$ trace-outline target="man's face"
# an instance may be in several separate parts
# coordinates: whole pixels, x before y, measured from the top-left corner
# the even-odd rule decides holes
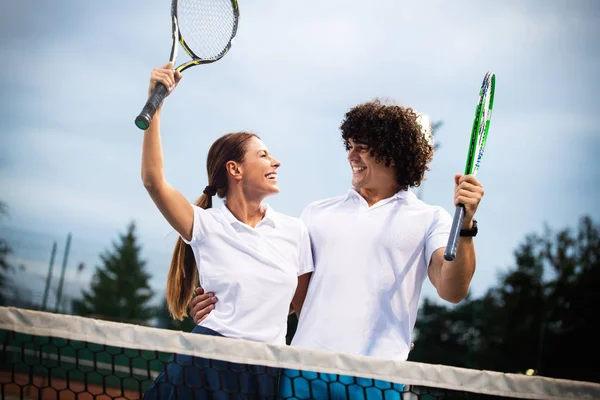
[[[375,158],[370,154],[370,150],[366,144],[349,139],[348,144],[348,158],[352,171],[352,185],[357,191],[366,190],[376,190],[396,185],[396,169],[393,163],[387,168],[384,161],[377,162]]]

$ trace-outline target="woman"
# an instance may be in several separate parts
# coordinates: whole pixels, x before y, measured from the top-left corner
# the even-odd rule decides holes
[[[183,319],[198,278],[202,287],[224,300],[192,331],[195,333],[280,344],[284,344],[290,303],[295,310],[301,310],[313,265],[307,229],[299,220],[276,212],[262,202],[268,196],[278,193],[277,172],[280,164],[256,135],[247,132],[231,133],[220,137],[210,148],[207,159],[208,184],[199,200],[193,206],[179,192],[169,185],[164,176],[160,135],[160,111],[159,107],[148,130],[144,132],[142,163],[142,177],[144,185],[159,210],[170,224],[180,235],[175,248],[168,276],[166,294],[169,311],[174,318]],[[173,360],[147,391],[144,398],[230,398],[227,392],[244,392],[252,397],[264,398],[276,394],[276,373],[243,373],[240,382],[236,371],[258,368],[227,363],[223,365],[205,369],[209,361],[175,354]],[[181,74],[173,70],[173,64],[152,70],[149,93],[159,81],[172,91],[181,78]],[[225,199],[223,207],[215,209],[211,208],[214,194]]]

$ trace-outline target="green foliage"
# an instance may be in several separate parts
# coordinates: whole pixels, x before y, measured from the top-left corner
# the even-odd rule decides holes
[[[499,277],[497,285],[489,289],[481,299],[466,299],[454,308],[430,304],[426,301],[417,320],[415,349],[410,356],[410,360],[445,364],[456,366],[522,373],[531,368],[541,375],[559,378],[600,382],[600,369],[594,361],[600,356],[600,345],[593,327],[600,303],[600,227],[588,217],[582,217],[576,232],[566,228],[555,233],[546,227],[544,234],[529,234],[515,252],[515,266]]]
[[[6,292],[5,288],[7,284],[7,280],[6,273],[12,270],[12,266],[8,263],[8,256],[11,254],[12,250],[9,245],[5,238],[0,238],[0,305],[6,304],[6,298],[3,296]],[[0,201],[0,218],[6,217],[7,213],[7,207],[4,202]]]
[[[73,307],[75,312],[80,315],[115,321],[145,324],[155,315],[155,308],[148,304],[154,295],[149,285],[150,274],[145,271],[145,263],[140,256],[141,249],[137,242],[135,231],[135,224],[131,223],[127,228],[127,232],[119,236],[119,243],[113,243],[113,249],[100,255],[102,266],[97,267],[89,290],[82,293],[83,299],[74,301]]]

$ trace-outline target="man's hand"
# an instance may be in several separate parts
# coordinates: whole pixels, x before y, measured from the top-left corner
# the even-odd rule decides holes
[[[454,201],[454,205],[463,204],[465,209],[462,227],[462,229],[471,229],[473,217],[484,194],[484,191],[482,186],[473,175],[467,175],[455,174]]]
[[[201,287],[195,288],[195,295],[190,302],[189,307],[190,311],[189,312],[190,317],[194,320],[195,324],[199,323],[207,317],[210,312],[214,309],[214,305],[218,300],[213,293],[204,293],[204,289]]]

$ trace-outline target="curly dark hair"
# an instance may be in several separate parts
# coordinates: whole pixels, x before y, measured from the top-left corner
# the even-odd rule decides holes
[[[407,108],[392,104],[384,104],[380,99],[376,99],[356,106],[348,110],[340,127],[345,147],[349,150],[349,139],[366,144],[377,162],[385,162],[385,166],[390,166],[393,160],[396,170],[396,180],[402,191],[412,187],[418,187],[424,179],[425,172],[429,170],[428,164],[432,160],[434,149],[433,144],[428,142],[417,119],[419,115],[411,108]]]

